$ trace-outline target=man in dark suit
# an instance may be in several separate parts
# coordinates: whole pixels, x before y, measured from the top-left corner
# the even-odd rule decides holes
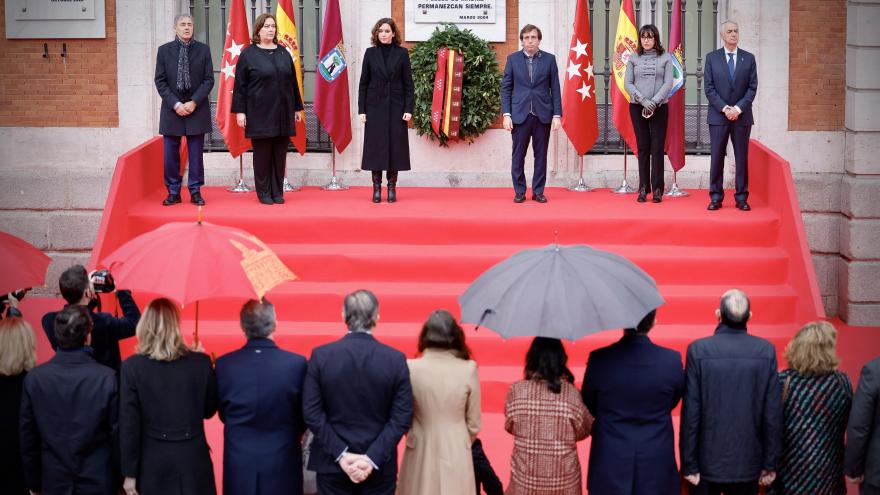
[[[684,376],[680,352],[654,345],[647,335],[655,323],[656,309],[644,317],[636,328],[626,329],[622,338],[614,344],[591,352],[584,377],[582,395],[585,404],[594,418],[587,484],[589,493],[645,495],[677,495],[680,491],[680,481],[675,459],[674,436],[671,413],[681,399],[684,387]]]
[[[523,49],[508,56],[501,86],[501,98],[504,128],[512,133],[513,148],[512,155],[512,176],[515,193],[514,203],[524,203],[527,185],[524,169],[526,152],[531,139],[534,158],[534,171],[532,183],[533,200],[544,204],[547,200],[543,193],[546,180],[547,152],[551,127],[555,131],[559,129],[562,114],[561,97],[557,65],[554,55],[539,49],[542,36],[540,29],[528,23],[519,33]]]
[[[751,316],[749,300],[745,293],[733,288],[722,296],[716,315],[720,322],[713,336],[700,339],[690,344],[687,351],[685,395],[683,401],[680,430],[681,472],[691,485],[691,493],[699,495],[757,495],[760,486],[769,486],[776,477],[776,468],[782,447],[783,427],[782,403],[775,348],[768,340],[747,334],[746,325]]]
[[[354,494],[389,495],[395,494],[397,473],[397,443],[412,425],[413,401],[408,368],[403,353],[379,342],[371,335],[378,319],[378,302],[372,292],[360,290],[344,297],[343,315],[349,333],[340,340],[314,349],[309,361],[303,394],[303,411],[306,423],[315,436],[312,446],[308,467],[317,473],[317,485],[320,495]]]
[[[118,372],[121,364],[121,356],[118,341],[134,336],[140,317],[140,312],[129,290],[117,290],[116,295],[123,317],[116,317],[109,312],[89,311],[94,325],[90,334],[90,346],[94,360]],[[83,265],[74,265],[63,272],[59,279],[59,289],[68,307],[76,305],[93,309],[98,301],[88,273]],[[57,312],[50,312],[43,316],[41,323],[52,348],[57,350],[54,325]]]
[[[164,179],[168,195],[162,204],[166,206],[181,202],[180,193],[182,180],[180,172],[180,148],[182,136],[186,136],[189,160],[188,185],[191,203],[204,206],[204,200],[200,193],[200,188],[204,183],[203,153],[204,135],[212,131],[209,96],[214,84],[213,66],[209,46],[193,39],[193,18],[188,13],[175,16],[174,24],[175,40],[159,47],[154,82],[162,101],[159,132],[164,136]]]
[[[303,491],[301,439],[305,426],[302,416],[302,387],[306,372],[306,360],[303,356],[280,349],[272,339],[276,324],[274,306],[267,300],[249,300],[240,310],[240,325],[248,340],[243,348],[221,357],[215,362],[219,402],[219,414],[224,426],[223,492],[246,495],[279,494],[301,495]]]
[[[725,46],[707,54],[704,72],[705,93],[709,104],[707,116],[710,131],[711,151],[709,202],[708,210],[717,210],[721,208],[724,196],[723,183],[723,172],[728,140],[732,141],[736,164],[735,183],[735,195],[736,207],[743,211],[749,211],[748,196],[748,152],[750,131],[753,124],[752,104],[757,90],[757,69],[754,55],[738,47],[739,30],[737,23],[727,20],[721,26],[721,38]]]
[[[118,389],[116,374],[113,370],[94,361],[86,348],[92,327],[92,321],[86,306],[70,305],[57,314],[54,327],[58,351],[50,361],[31,370],[25,378],[21,405],[20,428],[21,449],[27,487],[33,493],[61,493],[99,495],[115,495],[120,487],[117,465]]]
[[[845,459],[845,472],[848,479],[861,485],[861,495],[880,495],[880,356],[868,363],[862,368],[847,427]]]

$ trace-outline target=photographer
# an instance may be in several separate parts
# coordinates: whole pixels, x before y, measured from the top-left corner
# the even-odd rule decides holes
[[[100,304],[93,281],[82,265],[74,265],[63,272],[59,279],[60,291],[68,306],[79,305],[88,307],[94,324],[91,336],[91,346],[95,361],[118,371],[121,361],[119,341],[134,336],[137,324],[140,318],[140,312],[129,290],[116,290],[116,296],[123,315],[120,319],[109,313],[100,311]],[[42,326],[53,349],[57,348],[54,332],[54,323],[56,312],[49,312],[42,318]],[[100,283],[96,290],[103,292],[109,292],[113,290],[112,278],[108,284]]]

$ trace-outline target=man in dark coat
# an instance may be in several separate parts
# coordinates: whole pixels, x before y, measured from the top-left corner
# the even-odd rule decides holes
[[[221,357],[216,362],[216,370],[219,404],[219,415],[224,425],[223,493],[242,495],[280,494],[301,495],[303,491],[301,439],[305,426],[302,416],[302,387],[306,372],[306,359],[302,356],[280,349],[272,339],[276,324],[274,307],[268,300],[249,300],[240,311],[240,324],[248,340],[243,348]]]
[[[512,178],[515,191],[514,203],[523,203],[527,186],[524,169],[526,152],[531,139],[534,155],[534,171],[532,183],[532,199],[541,203],[548,201],[543,193],[546,180],[547,152],[551,127],[554,131],[559,129],[562,111],[558,69],[554,55],[538,49],[543,35],[536,26],[528,24],[519,32],[523,50],[512,53],[508,56],[501,85],[501,100],[504,128],[512,133],[513,146],[512,155]]]
[[[655,322],[656,310],[646,315],[635,329],[625,329],[623,338],[611,346],[598,349],[590,353],[583,382],[582,396],[585,404],[596,420],[593,424],[587,486],[589,492],[606,495],[679,495],[680,481],[675,458],[674,435],[671,413],[680,400],[684,389],[684,376],[680,352],[654,345],[648,335]]]
[[[189,160],[188,185],[191,203],[204,206],[204,200],[200,193],[200,187],[204,185],[203,147],[205,134],[212,131],[209,97],[214,84],[213,66],[209,46],[193,39],[193,18],[188,14],[179,14],[174,21],[175,40],[158,47],[155,76],[155,85],[162,100],[159,131],[164,137],[164,178],[168,196],[162,203],[166,206],[181,202],[180,193],[182,178],[180,172],[180,149],[182,136],[186,136]]]
[[[115,495],[119,488],[116,452],[117,447],[118,389],[116,374],[113,370],[94,361],[86,348],[93,323],[86,307],[72,304],[57,314],[54,326],[58,352],[50,361],[31,370],[25,378],[21,405],[20,432],[21,448],[27,486],[32,493],[90,495]]]
[[[395,493],[397,473],[397,444],[412,424],[413,402],[408,368],[404,354],[373,339],[372,332],[378,319],[378,303],[372,292],[361,290],[345,296],[343,314],[349,333],[340,340],[314,349],[309,361],[303,394],[303,411],[306,423],[315,435],[307,468],[317,472],[317,485],[320,495],[354,494],[391,495]]]
[[[845,469],[846,476],[852,481],[861,483],[861,495],[880,495],[880,356],[868,363],[862,368],[848,423],[846,438]]]
[[[93,325],[90,335],[90,346],[94,360],[117,371],[120,369],[121,359],[119,341],[134,336],[140,317],[140,312],[129,290],[117,290],[116,295],[123,317],[117,317],[108,312],[90,311]],[[63,272],[59,279],[60,293],[67,303],[66,307],[77,305],[91,309],[98,300],[86,269],[81,265],[74,265]],[[57,312],[50,312],[42,317],[42,326],[53,349],[59,348],[55,337],[54,324]]]
[[[751,316],[748,297],[741,290],[731,289],[723,295],[716,314],[720,322],[713,336],[700,339],[690,344],[687,351],[685,396],[683,402],[680,431],[681,469],[694,494],[754,495],[758,493],[759,485],[768,486],[773,482],[782,445],[783,423],[781,392],[777,374],[776,350],[769,341],[746,333],[746,324]]]
[[[734,21],[725,21],[721,26],[721,37],[725,46],[707,54],[704,72],[705,92],[709,105],[707,116],[710,131],[711,153],[709,194],[711,199],[707,210],[720,210],[724,198],[723,181],[724,162],[728,141],[732,141],[736,167],[735,178],[735,202],[738,209],[748,212],[751,208],[748,203],[748,152],[750,131],[754,121],[751,107],[757,91],[757,69],[754,55],[738,47],[739,27]]]

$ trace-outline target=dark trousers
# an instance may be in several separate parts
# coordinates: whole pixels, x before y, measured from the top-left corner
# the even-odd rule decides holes
[[[360,483],[353,483],[346,474],[342,473],[336,474],[326,474],[318,473],[316,477],[316,482],[319,495],[394,495],[396,490],[396,472],[390,473],[391,477],[380,471],[373,471],[367,479]]]
[[[386,173],[387,181],[389,185],[396,184],[398,176],[398,170],[387,170]],[[372,179],[372,183],[375,185],[381,185],[382,181],[382,171],[371,171]]]
[[[283,180],[285,175],[286,157],[290,137],[284,136],[279,136],[270,138],[252,138],[253,152],[253,163],[255,187],[257,194],[260,198],[270,199],[283,197]]]
[[[668,106],[664,104],[658,107],[650,118],[646,119],[642,117],[642,105],[636,104],[630,104],[630,114],[637,142],[637,152],[639,168],[639,190],[640,194],[652,191],[654,196],[662,196],[665,190],[664,177],[664,150],[668,120]]]
[[[736,169],[735,178],[735,198],[737,202],[746,201],[748,197],[748,150],[751,126],[730,123],[721,125],[709,125],[711,146],[710,181],[709,193],[712,201],[722,201],[724,197],[723,180],[724,160],[729,139],[732,143],[734,152]]]
[[[700,485],[694,486],[689,484],[689,491],[690,495],[757,495],[759,491],[759,485],[757,480],[752,482],[738,483],[717,483],[701,480]]]
[[[164,180],[166,188],[169,194],[179,195],[181,190],[182,178],[180,171],[180,156],[181,136],[163,136],[164,154]],[[191,194],[200,191],[200,187],[204,185],[204,173],[203,154],[204,134],[187,136],[188,158],[188,189]]]
[[[526,153],[531,139],[534,156],[534,173],[532,181],[532,190],[534,195],[543,194],[546,178],[547,152],[550,134],[550,124],[543,124],[534,114],[529,114],[523,123],[513,125],[512,134],[513,147],[512,156],[512,177],[515,193],[525,195],[527,184],[524,170]]]
[[[481,495],[483,489],[487,495],[503,495],[503,487],[482,447],[481,439],[476,439],[472,445],[472,454],[475,476],[475,487],[476,495]]]

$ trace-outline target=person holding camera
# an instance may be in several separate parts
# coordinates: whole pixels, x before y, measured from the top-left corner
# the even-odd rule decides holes
[[[95,272],[90,276],[82,265],[74,265],[63,272],[59,279],[60,292],[67,303],[65,307],[79,305],[88,307],[93,323],[91,338],[91,350],[95,361],[118,371],[121,363],[121,356],[119,348],[119,341],[134,336],[141,313],[129,291],[125,290],[116,290],[116,295],[123,317],[117,317],[110,313],[100,311],[100,300],[96,293],[114,292],[115,286],[108,271]],[[42,319],[42,326],[53,349],[58,350],[54,330],[54,323],[57,312],[49,312]]]
[[[668,96],[673,84],[673,65],[669,53],[664,51],[657,27],[652,24],[646,24],[639,31],[639,41],[636,53],[632,54],[627,63],[625,82],[625,87],[630,96],[630,114],[636,138],[639,169],[639,184],[637,202],[645,202],[648,190],[652,191],[652,202],[657,203],[661,202],[665,190],[664,179],[664,149],[668,120]]]
[[[23,316],[18,306],[20,301],[30,289],[29,288],[16,291],[0,296],[0,319],[6,318],[21,317]]]

